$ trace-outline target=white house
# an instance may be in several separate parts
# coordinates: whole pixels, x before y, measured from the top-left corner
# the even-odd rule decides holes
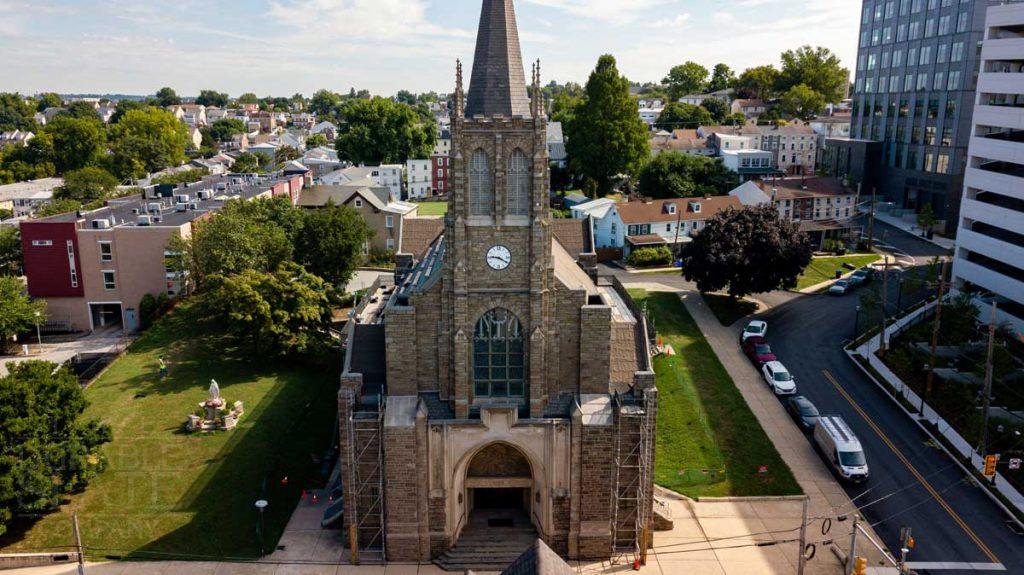
[[[724,166],[734,172],[738,173],[743,181],[772,174],[776,171],[773,152],[747,149],[745,150],[738,150],[722,151],[721,156]]]
[[[394,198],[402,198],[402,191],[404,179],[404,166],[400,164],[384,164],[379,167],[379,183],[384,186],[389,188]]]
[[[338,132],[338,127],[334,124],[328,121],[324,121],[315,125],[310,131],[310,135],[322,134],[326,137],[328,141],[332,141],[336,139]]]
[[[407,190],[407,198],[412,199],[423,199],[431,197],[433,192],[433,176],[432,161],[429,159],[424,160],[414,159],[409,159],[406,164]]]
[[[589,217],[593,218],[594,242],[594,247],[599,249],[608,248],[622,248],[624,229],[622,220],[616,208],[616,201],[608,198],[603,198],[572,206],[571,211],[573,219],[585,219]]]
[[[731,191],[727,195],[737,198],[744,207],[755,207],[772,203],[772,198],[767,194],[756,184],[752,181],[748,181]]]
[[[563,131],[563,127],[561,122],[550,122],[547,126],[547,144],[550,162],[561,168],[566,167],[568,158]]]
[[[273,143],[267,142],[251,146],[250,146],[247,151],[253,154],[258,154],[264,157],[263,165],[273,164],[276,159],[276,152],[279,146]]]

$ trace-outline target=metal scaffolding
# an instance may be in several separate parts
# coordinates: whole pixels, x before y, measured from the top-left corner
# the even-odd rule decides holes
[[[386,560],[384,529],[385,523],[384,508],[383,406],[378,404],[376,412],[354,412],[351,417],[349,428],[351,446],[348,464],[353,471],[354,485],[345,487],[351,489],[355,500],[356,515],[351,523],[350,544],[354,563],[381,562]]]
[[[651,410],[635,404],[624,404],[619,407],[616,438],[616,448],[613,501],[612,534],[612,563],[617,564],[625,561],[634,562],[641,558],[650,523],[651,506],[650,501],[652,442],[653,423]]]

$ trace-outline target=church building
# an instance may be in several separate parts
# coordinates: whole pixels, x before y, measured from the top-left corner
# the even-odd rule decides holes
[[[538,539],[565,558],[635,560],[651,526],[657,392],[650,357],[650,336],[644,316],[616,279],[598,277],[590,220],[553,220],[549,205],[549,157],[546,143],[547,121],[537,62],[528,85],[520,51],[513,0],[483,0],[469,93],[463,91],[461,64],[457,64],[452,130],[450,205],[442,227],[421,241],[422,248],[399,254],[394,282],[381,281],[354,312],[339,397],[340,454],[344,495],[344,535],[357,561],[436,562],[447,569],[502,567]]]

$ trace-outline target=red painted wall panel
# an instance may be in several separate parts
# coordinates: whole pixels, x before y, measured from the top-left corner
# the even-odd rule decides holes
[[[82,270],[79,254],[76,222],[24,222],[20,227],[23,246],[25,273],[28,279],[28,292],[33,297],[82,297],[84,293]],[[72,258],[69,254],[68,242],[71,242]],[[75,272],[72,274],[72,259]]]

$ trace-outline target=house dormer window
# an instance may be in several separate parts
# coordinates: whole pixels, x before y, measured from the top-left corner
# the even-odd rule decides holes
[[[702,209],[702,204],[698,202],[693,202],[689,205],[691,205],[691,209],[693,213],[701,213]]]
[[[667,207],[668,214],[672,214],[673,215],[677,213],[677,208],[675,204],[668,204]]]

